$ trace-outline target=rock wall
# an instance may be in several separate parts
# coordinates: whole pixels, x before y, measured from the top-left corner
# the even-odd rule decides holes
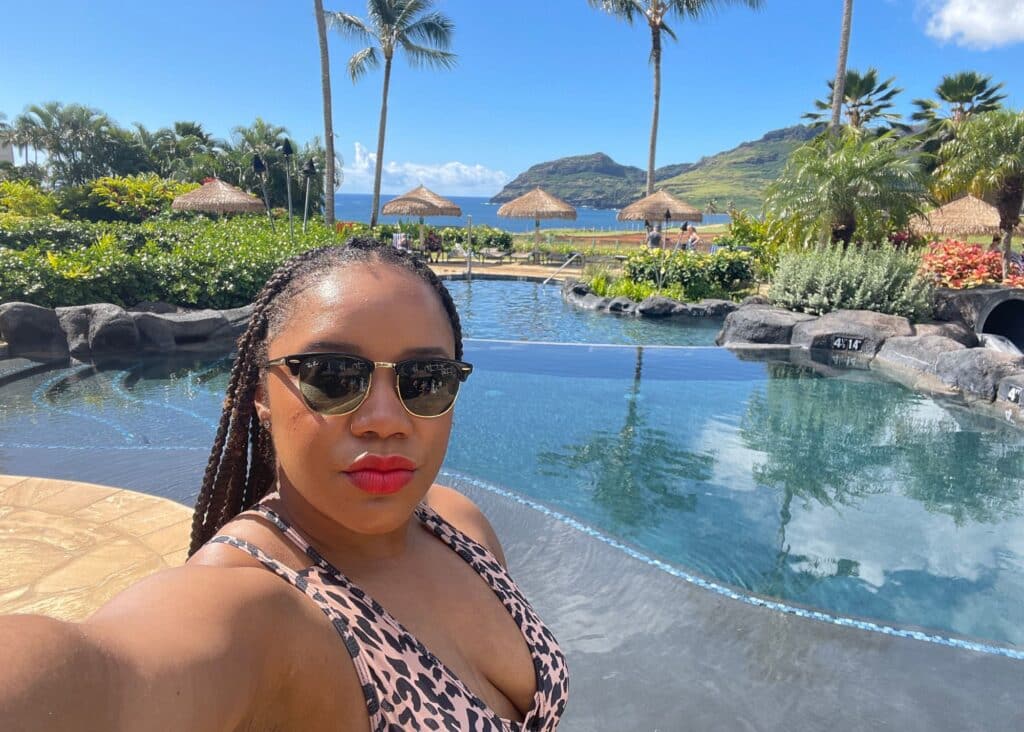
[[[20,302],[0,304],[0,340],[6,341],[8,355],[50,358],[72,357],[84,361],[103,355],[153,351],[168,352],[229,345],[245,330],[252,310],[252,305],[229,310],[183,310],[163,303],[147,304],[128,310],[112,304],[95,304],[51,309]]]

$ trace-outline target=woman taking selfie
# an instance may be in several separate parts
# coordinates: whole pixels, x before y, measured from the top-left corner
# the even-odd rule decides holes
[[[0,617],[0,728],[15,730],[555,730],[568,697],[567,669],[558,645],[507,573],[500,545],[486,518],[468,498],[433,483],[446,453],[457,392],[473,368],[463,360],[460,322],[448,291],[421,259],[370,240],[353,239],[344,247],[325,247],[293,257],[274,273],[257,298],[247,330],[240,339],[219,425],[195,511],[190,558],[185,566],[156,574],[128,589],[80,625],[27,615]]]

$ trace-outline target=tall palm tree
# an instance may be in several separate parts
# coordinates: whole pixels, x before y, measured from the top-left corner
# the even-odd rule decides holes
[[[326,26],[322,0],[314,0],[314,9],[316,20],[320,54],[322,98],[324,123],[324,142],[326,151],[325,160],[325,172],[324,179],[326,184],[324,193],[325,213],[325,224],[333,229],[335,218],[334,185],[335,177],[335,164],[332,101],[330,75],[329,52],[327,39]]]
[[[848,129],[836,135],[822,135],[793,152],[779,178],[767,190],[765,208],[768,213],[791,224],[787,228],[806,245],[814,241],[820,232],[827,231],[832,241],[848,245],[858,230],[864,230],[871,237],[881,237],[890,230],[905,226],[912,215],[919,214],[927,196],[922,173],[909,143],[905,138],[897,138],[892,132],[879,136],[865,136]]]
[[[842,23],[840,45],[836,76],[833,88],[832,107],[830,128],[834,131],[838,130],[840,126],[842,102],[845,92],[846,67],[847,63],[852,23],[853,0],[844,0],[843,21]]]
[[[1020,224],[1022,206],[1024,202],[1024,113],[1001,109],[971,116],[961,124],[954,139],[943,145],[940,151],[940,164],[936,172],[936,190],[942,198],[950,198],[966,190],[975,195],[992,199],[1000,215],[1000,229],[1003,234],[1003,278],[1007,276],[1010,262],[1013,230]]]
[[[44,150],[47,154],[50,179],[57,185],[77,185],[110,172],[107,156],[113,123],[106,115],[97,110],[77,104],[64,105],[59,102],[49,102],[42,105],[31,105],[15,120],[16,124],[32,142],[34,148]]]
[[[434,0],[367,0],[368,22],[344,12],[326,12],[329,25],[344,35],[370,45],[358,51],[348,61],[348,71],[354,84],[371,69],[379,66],[381,55],[384,60],[384,73],[371,218],[371,228],[377,226],[387,115],[387,106],[393,57],[398,49],[403,49],[412,66],[425,66],[447,69],[455,65],[456,55],[446,50],[451,46],[454,24],[447,16],[432,10]]]
[[[972,71],[966,71],[944,76],[935,90],[936,99],[917,99],[913,102],[919,109],[912,116],[913,121],[925,124],[919,136],[922,141],[922,149],[927,155],[927,163],[932,170],[935,166],[938,150],[953,139],[959,126],[972,115],[992,111],[999,108],[1006,95],[999,93],[1004,84],[991,85],[991,77]]]
[[[880,82],[877,69],[869,68],[863,75],[855,69],[847,70],[843,82],[842,106],[846,115],[846,126],[857,131],[865,130],[875,121],[889,122],[892,127],[906,127],[900,124],[900,115],[891,111],[894,106],[892,99],[904,90],[892,86],[895,76]],[[836,80],[828,80],[829,92],[827,98],[814,101],[816,112],[804,113],[803,118],[813,121],[815,125],[825,125],[825,112],[832,110],[836,87]]]
[[[651,35],[650,61],[653,67],[654,78],[652,123],[649,147],[646,192],[648,196],[654,193],[656,148],[660,109],[661,79],[662,33],[674,40],[679,39],[666,22],[666,18],[673,14],[683,18],[699,19],[719,7],[728,4],[740,4],[756,9],[762,5],[762,0],[587,0],[591,6],[621,18],[631,25],[636,17],[642,17],[649,27]]]

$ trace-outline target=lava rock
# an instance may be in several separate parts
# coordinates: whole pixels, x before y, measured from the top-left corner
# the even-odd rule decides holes
[[[720,299],[703,299],[696,305],[704,310],[707,317],[723,317],[732,312],[738,309],[738,305],[732,301]]]
[[[1005,378],[1016,372],[1024,369],[1024,356],[1016,356],[981,348],[974,348],[946,352],[939,355],[936,362],[936,374],[941,381],[949,386],[960,390],[966,396],[991,402],[995,398],[998,385]]]
[[[722,329],[716,339],[716,345],[727,346],[737,344],[789,344],[794,326],[800,323],[815,320],[814,316],[794,312],[784,309],[761,305],[751,305],[741,307],[727,315]]]
[[[755,305],[770,305],[770,300],[766,297],[762,295],[750,295],[743,299],[740,304],[740,307],[743,307]]]
[[[863,310],[838,310],[826,314],[816,319],[795,324],[792,333],[792,345],[815,350],[842,351],[874,356],[887,338],[914,335],[913,327],[906,318]]]
[[[32,355],[66,357],[69,353],[67,340],[56,312],[51,309],[24,302],[10,302],[0,305],[0,339],[7,342],[9,355]]]
[[[637,303],[628,298],[623,296],[613,298],[608,304],[607,309],[609,312],[632,313],[635,311]]]
[[[76,306],[60,307],[55,309],[61,327],[64,332],[70,354],[78,360],[88,360],[90,355],[89,332],[92,309],[91,305]]]
[[[681,305],[685,310],[685,305],[675,300],[661,296],[653,295],[646,298],[636,306],[636,311],[639,316],[650,318],[658,318],[667,317],[675,314],[679,314]]]
[[[887,339],[878,352],[874,360],[874,365],[884,368],[900,369],[907,371],[935,374],[939,356],[948,352],[966,350],[964,345],[950,338],[937,335],[925,335],[921,336],[898,336]]]
[[[914,334],[918,336],[940,336],[954,340],[969,348],[978,346],[978,338],[974,331],[958,320],[950,322],[927,322],[914,324]]]
[[[143,311],[131,313],[139,334],[139,344],[143,349],[165,352],[174,351],[176,347],[173,330],[170,322],[165,318],[154,312]]]
[[[139,340],[139,334],[132,315],[117,305],[103,303],[90,306],[89,333],[89,349],[92,354],[111,353],[136,350]]]

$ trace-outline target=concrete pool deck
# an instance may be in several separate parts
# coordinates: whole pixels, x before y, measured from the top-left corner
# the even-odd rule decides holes
[[[560,729],[564,732],[603,730],[846,731],[891,729],[903,732],[1023,729],[1024,710],[1018,698],[1024,683],[1024,661],[831,624],[747,604],[686,582],[621,550],[601,536],[586,533],[565,518],[475,481],[444,475],[441,480],[462,490],[481,506],[502,539],[513,575],[562,643],[572,673],[569,707]],[[184,562],[191,510],[172,501],[126,490],[60,480],[0,475],[0,613],[37,612],[79,620],[129,584],[153,572]]]
[[[0,613],[39,613],[65,620],[82,620],[123,589],[158,570],[185,563],[191,526],[191,510],[170,500],[136,492],[72,481],[0,475],[0,598]]]

